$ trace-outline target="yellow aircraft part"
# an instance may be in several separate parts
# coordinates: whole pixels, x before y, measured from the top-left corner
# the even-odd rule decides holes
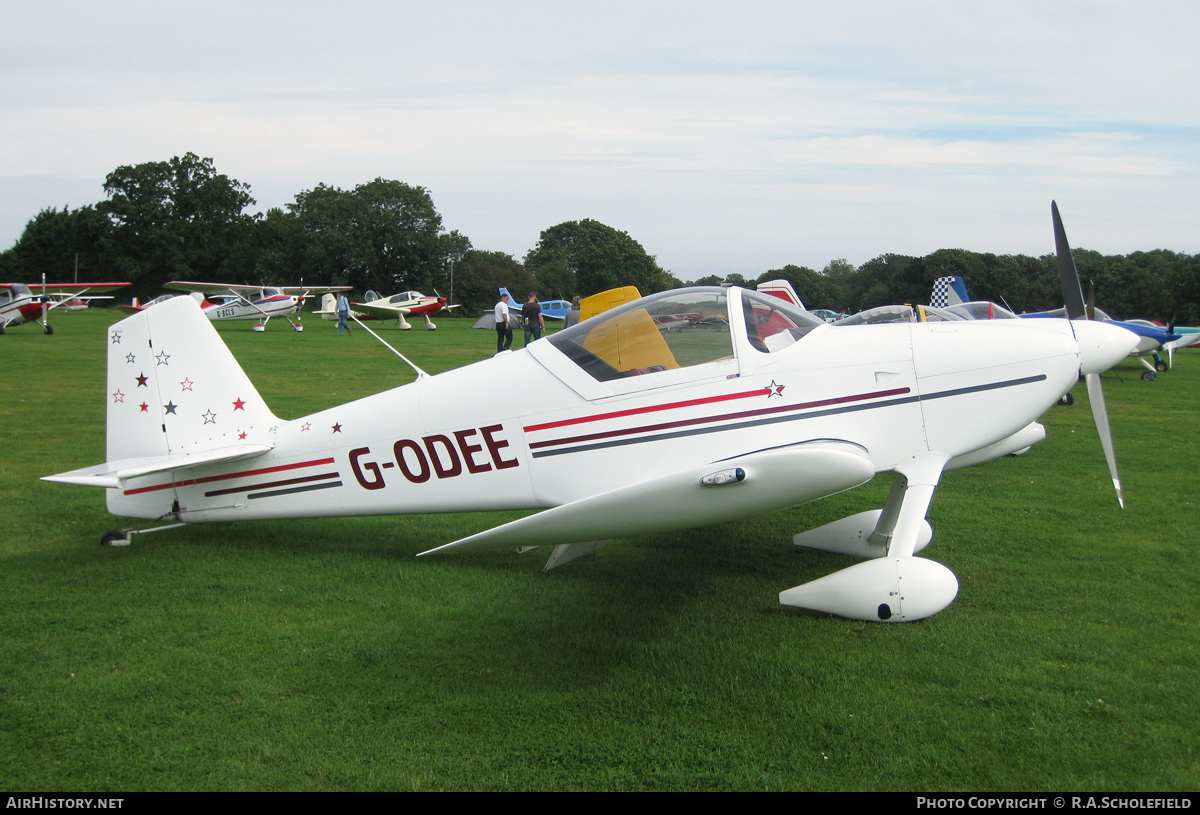
[[[627,302],[641,298],[639,290],[634,285],[612,289],[584,298],[581,302],[580,322],[584,320]]]
[[[614,319],[610,319],[590,331],[582,347],[623,373],[632,369],[672,369],[680,367],[663,337],[657,325],[644,308],[639,308]]]

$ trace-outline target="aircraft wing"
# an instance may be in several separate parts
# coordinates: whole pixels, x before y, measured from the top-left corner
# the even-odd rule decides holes
[[[97,487],[118,488],[127,479],[163,472],[186,469],[191,467],[258,457],[274,448],[268,445],[254,444],[245,444],[188,454],[179,454],[119,460],[91,467],[43,477],[41,480]]]
[[[874,477],[875,467],[863,449],[854,443],[831,440],[822,440],[757,451],[632,484],[543,511],[420,554],[577,543],[694,527],[743,518],[791,507],[858,486]]]
[[[374,303],[351,303],[352,310],[375,317],[386,319],[401,316],[406,316],[411,313],[411,308],[382,305],[378,305]]]
[[[346,285],[347,286],[284,286],[276,287],[286,294],[291,295],[319,295],[327,293],[353,290],[353,286]]]
[[[31,291],[53,295],[60,294],[74,296],[79,296],[86,292],[95,293],[112,291],[132,284],[128,282],[110,282],[108,283],[53,283],[49,284],[35,283],[28,284]]]
[[[262,286],[220,284],[183,281],[171,281],[163,285],[165,289],[188,292],[197,292],[205,294],[227,294],[231,295],[256,294],[262,291]]]

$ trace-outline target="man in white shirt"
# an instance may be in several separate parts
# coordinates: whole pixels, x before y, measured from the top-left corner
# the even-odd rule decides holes
[[[503,294],[494,309],[495,323],[497,334],[497,353],[511,349],[513,338],[513,333],[508,321],[509,313],[509,295]]]

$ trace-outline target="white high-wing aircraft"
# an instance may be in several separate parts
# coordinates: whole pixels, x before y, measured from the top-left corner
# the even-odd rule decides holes
[[[186,523],[282,518],[526,509],[541,511],[421,554],[553,545],[547,569],[595,549],[609,539],[728,521],[790,507],[861,485],[880,473],[895,473],[886,506],[797,535],[794,543],[869,559],[780,594],[781,603],[863,620],[907,621],[934,615],[952,602],[959,586],[950,569],[916,555],[932,538],[926,512],[943,470],[985,461],[1028,446],[1045,436],[1037,420],[1084,372],[1091,383],[1130,351],[1136,337],[1122,329],[1084,319],[831,326],[777,297],[739,288],[703,287],[664,292],[624,304],[521,349],[359,400],[290,421],[275,417],[191,298],[175,298],[116,324],[108,331],[107,463],[45,479],[106,488],[108,511],[121,516]],[[654,318],[679,313],[703,315],[667,333]],[[1093,398],[1107,452],[1111,447],[1102,398]],[[129,543],[128,531],[107,533],[105,543]]]
[[[47,284],[43,278],[42,284],[0,283],[0,335],[4,334],[7,328],[27,322],[37,322],[42,325],[43,332],[48,335],[53,334],[53,328],[48,322],[48,312],[56,308],[70,309],[72,301],[79,301],[85,304],[92,299],[112,299],[108,297],[96,297],[94,293],[108,291],[131,285],[127,282],[105,283],[91,283]]]
[[[221,299],[214,303],[206,301],[202,304],[204,315],[211,321],[240,320],[256,320],[253,330],[263,332],[271,316],[297,315],[297,320],[289,323],[296,332],[304,330],[299,318],[301,308],[307,295],[350,290],[351,286],[325,286],[321,287],[289,286],[276,287],[271,286],[232,285],[178,281],[171,281],[163,286],[167,289],[201,294]]]

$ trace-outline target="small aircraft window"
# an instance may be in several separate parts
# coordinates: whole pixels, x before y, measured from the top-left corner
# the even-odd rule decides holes
[[[726,292],[722,288],[708,287],[672,291],[639,299],[550,336],[550,342],[597,380],[605,381],[692,366],[732,357],[733,349],[729,324]]]
[[[754,348],[765,353],[775,353],[793,344],[813,329],[824,324],[818,317],[791,303],[772,295],[747,290],[742,293],[743,314],[745,319],[747,337]]]

